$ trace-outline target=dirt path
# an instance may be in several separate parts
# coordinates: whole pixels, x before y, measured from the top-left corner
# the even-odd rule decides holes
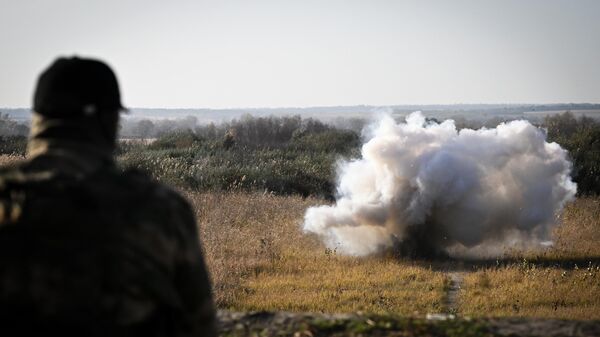
[[[455,315],[458,313],[459,303],[458,301],[462,284],[463,278],[463,273],[459,272],[448,272],[448,276],[450,284],[447,289],[445,305],[447,315],[448,314]]]

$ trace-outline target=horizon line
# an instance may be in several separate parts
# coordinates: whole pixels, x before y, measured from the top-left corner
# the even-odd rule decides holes
[[[600,101],[598,102],[567,102],[545,103],[533,103],[529,102],[521,103],[441,103],[397,104],[382,105],[372,104],[337,105],[321,105],[299,106],[273,106],[237,107],[153,107],[137,106],[127,107],[128,110],[137,109],[183,110],[242,110],[246,109],[251,110],[257,110],[266,109],[270,110],[283,109],[303,109],[326,108],[364,107],[375,108],[385,108],[411,106],[420,106],[424,107],[439,106],[473,106],[477,105],[482,106],[540,106],[567,105],[600,105]],[[11,109],[15,110],[20,109],[32,110],[32,107],[13,107],[3,106],[0,109]]]

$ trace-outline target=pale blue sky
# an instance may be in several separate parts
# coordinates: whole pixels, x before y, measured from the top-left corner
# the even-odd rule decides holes
[[[29,107],[37,74],[59,55],[93,56],[107,61],[118,74],[125,105],[133,107],[192,107],[199,108],[343,105],[367,104],[374,105],[410,104],[600,102],[600,0],[409,1],[316,1],[304,0],[240,1],[60,0],[0,0],[0,107]]]

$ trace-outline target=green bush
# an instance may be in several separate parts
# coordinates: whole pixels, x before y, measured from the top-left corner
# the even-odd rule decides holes
[[[357,133],[348,130],[331,129],[316,133],[299,133],[295,134],[289,147],[301,151],[332,152],[343,154],[350,154],[356,151],[360,146],[360,138]]]
[[[149,149],[177,149],[188,148],[197,145],[202,142],[202,138],[196,135],[193,131],[188,129],[184,130],[174,131],[161,136],[149,145]]]
[[[148,146],[145,150],[127,152],[118,156],[118,161],[122,168],[136,168],[147,172],[160,181],[177,186],[197,190],[253,190],[273,192],[279,194],[316,195],[329,198],[333,196],[333,183],[335,178],[334,165],[341,155],[335,152],[305,151],[284,147],[257,147],[235,146],[227,150],[218,141],[200,143],[188,148],[166,149],[152,149]]]
[[[552,116],[546,118],[544,124],[548,133],[548,140],[556,142],[566,149],[569,153],[570,158],[573,162],[573,179],[578,185],[578,194],[583,195],[600,194],[600,123],[593,119],[588,117],[583,117],[577,118],[570,112],[564,113]]]

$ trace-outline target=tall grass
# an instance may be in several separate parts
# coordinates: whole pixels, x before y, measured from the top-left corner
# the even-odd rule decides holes
[[[215,299],[220,308],[236,310],[281,310],[292,311],[394,313],[404,315],[421,315],[432,312],[447,312],[446,293],[450,285],[447,270],[452,270],[455,261],[416,261],[399,258],[387,253],[365,258],[341,256],[334,250],[326,249],[315,236],[303,233],[300,227],[306,207],[325,203],[322,199],[254,193],[187,192],[197,212],[200,232],[213,281]],[[490,266],[466,265],[456,307],[456,314],[466,316],[527,316],[575,319],[600,319],[600,268],[596,263],[598,257],[598,236],[600,232],[600,198],[581,198],[567,207],[554,234],[555,246],[548,251],[512,253],[513,262]],[[574,267],[574,259],[585,260],[585,256],[595,261]],[[541,258],[550,263],[538,263]]]
[[[417,313],[438,312],[443,310],[445,275],[409,261],[402,261],[390,256],[363,258],[345,257],[338,255],[336,251],[325,248],[315,236],[302,233],[300,226],[306,207],[324,203],[319,199],[251,193],[188,193],[197,212],[201,238],[204,245],[207,262],[212,275],[216,303],[221,308],[237,310],[275,310],[329,312],[342,312],[361,311],[375,313],[397,313],[411,315]]]
[[[522,256],[522,261],[498,267],[485,267],[465,274],[463,288],[460,299],[460,308],[463,314],[477,316],[517,316],[546,317],[570,319],[600,319],[600,197],[582,197],[569,204],[560,217],[560,223],[553,233],[555,243],[553,248],[541,253],[529,253]]]
[[[203,140],[188,132],[182,133],[176,136],[166,136],[145,147],[128,145],[121,146],[117,162],[124,168],[136,168],[150,173],[158,180],[168,184],[189,189],[205,191],[265,191],[283,194],[311,195],[332,199],[334,194],[335,169],[337,161],[358,156],[358,136],[352,132],[327,130],[317,134],[300,134],[289,142],[273,146],[269,145],[235,144],[226,146],[224,142]]]

